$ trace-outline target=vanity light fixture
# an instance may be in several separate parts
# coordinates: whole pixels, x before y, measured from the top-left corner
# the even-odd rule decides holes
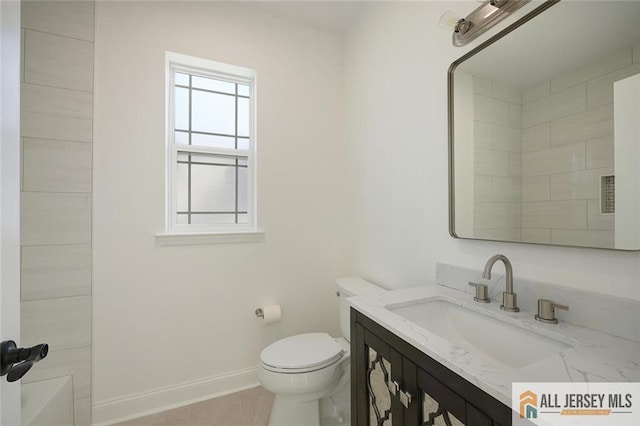
[[[468,17],[458,19],[453,26],[454,30],[452,40],[454,46],[459,47],[464,46],[479,36],[494,25],[529,2],[531,0],[488,0],[467,16]],[[452,23],[450,12],[446,12],[441,19],[441,25],[445,21],[451,25]]]

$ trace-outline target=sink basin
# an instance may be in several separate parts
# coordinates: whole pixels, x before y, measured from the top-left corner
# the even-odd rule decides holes
[[[437,299],[426,299],[417,303],[385,306],[392,312],[448,341],[452,344],[491,361],[513,368],[518,369],[572,347],[568,344],[524,329],[444,300]]]

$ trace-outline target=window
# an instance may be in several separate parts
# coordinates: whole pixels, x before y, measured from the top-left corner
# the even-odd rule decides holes
[[[167,213],[167,234],[256,231],[254,102],[255,96],[255,71],[240,67],[167,52],[167,180],[166,185]]]

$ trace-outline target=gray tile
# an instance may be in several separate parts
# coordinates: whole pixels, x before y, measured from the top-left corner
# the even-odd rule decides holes
[[[549,95],[551,94],[550,81],[546,81],[527,89],[522,92],[522,103],[529,103],[533,101]]]
[[[475,120],[498,125],[509,126],[509,117],[510,119],[509,111],[510,103],[481,95],[474,95],[474,116]]]
[[[531,152],[551,147],[550,146],[550,123],[545,123],[540,125],[528,128],[522,131],[522,152]]]
[[[522,96],[520,91],[511,87],[509,87],[502,83],[497,81],[493,83],[492,97],[508,102],[520,105],[522,102]]]
[[[493,201],[493,191],[492,176],[474,176],[474,201]]]
[[[24,78],[25,82],[71,89],[89,91],[93,91],[93,43],[75,39],[35,31],[27,30],[25,44]]]
[[[524,177],[522,180],[522,201],[546,201],[550,200],[550,175],[541,175],[543,176]]]
[[[614,248],[614,232],[610,231],[578,230],[552,229],[551,233],[552,243],[557,244],[578,246],[591,247]]]
[[[508,158],[509,163],[508,172],[510,177],[516,177],[520,178],[522,175],[522,156],[518,153],[509,153]]]
[[[92,142],[92,109],[93,95],[87,92],[23,83],[21,93],[21,136],[27,137],[73,141]]]
[[[550,131],[550,139],[551,145],[558,145],[613,135],[614,127],[614,122],[613,105],[607,105],[602,107],[590,110],[557,120],[551,122]]]
[[[191,414],[191,406],[185,406],[155,414],[127,421],[116,424],[119,426],[190,426],[194,425]]]
[[[80,296],[76,297],[60,298],[21,302],[21,327],[22,343],[25,347],[41,343],[48,343],[51,351],[56,351],[87,346],[91,345],[91,296]]]
[[[509,153],[502,151],[476,149],[474,155],[474,169],[476,175],[499,176],[509,176]]]
[[[522,176],[527,177],[543,175],[547,175],[553,173],[558,173],[584,169],[586,162],[586,150],[584,141],[555,147],[548,149],[524,153],[522,155]]]
[[[613,168],[603,168],[601,169],[593,169],[576,171],[565,173],[560,173],[551,175],[550,184],[550,196],[551,200],[564,200],[591,199],[598,198],[600,194],[600,176],[613,174]]]
[[[28,1],[21,1],[22,12],[21,17],[22,26],[28,29],[34,30],[90,41],[94,40],[94,1]]]
[[[613,135],[611,135],[586,141],[586,164],[588,169],[591,169],[607,167],[614,167],[614,140]]]
[[[514,202],[509,204],[509,226],[520,230],[522,226],[522,202]],[[518,238],[520,235],[518,233]]]
[[[508,228],[510,217],[509,203],[505,202],[478,202],[474,204],[474,226],[478,229],[485,229]]]
[[[242,416],[240,399],[234,394],[233,394],[194,404],[190,406],[191,425],[196,426],[206,426],[210,425],[231,426],[242,425]]]
[[[64,246],[28,246],[22,248],[21,275],[21,300],[34,300],[58,297],[64,297],[91,294],[91,245],[66,245]]]
[[[259,386],[241,392],[241,401],[243,420],[243,424],[247,426],[266,426],[268,422],[275,396],[276,395],[266,390],[263,387]]]
[[[40,139],[24,138],[23,145],[23,191],[56,192],[92,192],[92,144],[81,142],[74,142]]]
[[[501,201],[520,202],[522,198],[522,179],[515,177],[492,177],[493,190],[492,199],[494,201]]]
[[[521,241],[521,232],[520,228],[507,228],[503,229],[497,229],[491,230],[492,235],[490,239],[498,240],[503,241]],[[462,424],[461,422],[457,424]]]
[[[91,398],[82,398],[74,401],[74,411],[75,421],[74,426],[91,426]]]
[[[474,121],[474,147],[484,149],[493,149],[493,125],[479,121]]]
[[[615,214],[601,213],[600,204],[600,199],[593,199],[588,201],[588,230],[606,230],[613,231],[615,228]]]
[[[508,126],[513,128],[522,129],[522,106],[518,104],[509,103],[508,108]]]
[[[23,246],[81,244],[87,244],[91,242],[91,196],[87,194],[55,193],[40,193],[22,192],[21,197],[21,240]]]
[[[472,237],[474,238],[491,240],[495,238],[494,235],[494,230],[492,229],[474,229]]]
[[[570,201],[554,201],[522,202],[522,220],[523,228],[545,228],[568,229],[586,229],[587,225],[587,204],[586,200],[574,200]]]
[[[525,242],[537,243],[550,244],[551,242],[551,229],[542,229],[526,228],[522,228],[522,241]]]
[[[522,122],[523,128],[528,128],[546,122],[563,117],[569,116],[586,110],[586,84],[583,84],[573,87],[523,105],[522,110]]]
[[[520,128],[516,128],[494,125],[493,134],[493,149],[497,150],[520,153],[522,149],[522,132]]]
[[[259,386],[247,390],[170,410],[160,413],[135,419],[118,424],[118,426],[207,426],[213,425],[244,426],[267,426],[274,395]]]
[[[640,73],[640,64],[634,64],[623,69],[616,71],[593,80],[589,81],[587,85],[587,103],[588,109],[593,109],[605,105],[612,104],[614,101],[614,97],[613,92],[614,82]]]
[[[91,390],[91,347],[84,347],[72,349],[55,351],[50,351],[46,359],[41,362],[24,377],[23,383],[29,383],[47,379],[71,375],[73,380],[74,399],[80,399],[89,397]]]
[[[551,85],[552,94],[554,93],[609,73],[628,66],[632,64],[632,53],[631,48],[627,48],[614,52],[608,56],[592,63],[573,72],[552,80]]]

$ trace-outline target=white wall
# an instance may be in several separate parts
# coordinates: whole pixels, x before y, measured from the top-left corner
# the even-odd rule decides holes
[[[260,349],[283,336],[306,331],[338,332],[337,305],[333,291],[334,279],[351,271],[350,237],[348,181],[352,180],[344,152],[343,105],[343,43],[339,37],[282,21],[242,6],[211,2],[96,2],[94,189],[94,423],[135,412],[127,403],[137,401],[139,407],[164,392],[162,404],[178,403],[179,385],[191,381],[204,381],[257,366]],[[164,229],[164,62],[166,50],[256,69],[258,74],[258,215],[266,239],[259,243],[158,247],[154,236]],[[254,307],[268,302],[282,303],[283,321],[264,328],[254,316]]]
[[[618,186],[616,190],[616,201],[617,211],[615,219],[616,227],[615,226],[616,247],[637,247],[640,242],[640,196],[638,189],[640,182],[640,174],[638,170],[638,162],[640,162],[640,148],[638,144],[640,137],[640,123],[638,119],[640,115],[640,73],[614,83],[615,137],[615,168]]]
[[[438,28],[438,18],[446,9],[455,8],[462,16],[477,7],[477,3],[374,3],[359,19],[348,36],[346,44],[346,80],[348,107],[350,159],[357,164],[358,225],[357,273],[396,288],[434,282],[436,261],[480,269],[491,255],[500,252],[512,259],[515,276],[640,300],[640,253],[489,242],[453,239],[448,234],[447,187],[447,118],[446,77],[449,64],[483,40],[486,36],[464,48],[452,48],[449,33]]]

